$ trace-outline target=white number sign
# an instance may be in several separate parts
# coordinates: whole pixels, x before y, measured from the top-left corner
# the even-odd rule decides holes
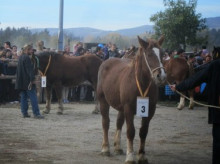
[[[148,117],[149,111],[149,98],[137,97],[137,104],[136,111],[137,109],[136,114],[136,115],[140,117]]]
[[[46,87],[46,76],[42,76],[41,79],[41,87]]]

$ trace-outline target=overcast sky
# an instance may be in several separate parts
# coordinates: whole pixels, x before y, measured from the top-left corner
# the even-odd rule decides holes
[[[85,27],[89,27],[101,29],[106,30],[115,30],[153,24],[149,19],[152,15],[160,11],[164,10],[163,0],[64,0],[64,22],[63,24],[64,28]],[[37,28],[57,28],[59,24],[59,8],[60,0],[13,0],[9,1],[5,0],[0,0],[0,28],[4,28],[8,26],[18,28],[18,27]],[[210,17],[215,17],[220,16],[220,0],[198,0],[196,11],[197,13],[201,13],[203,18]]]

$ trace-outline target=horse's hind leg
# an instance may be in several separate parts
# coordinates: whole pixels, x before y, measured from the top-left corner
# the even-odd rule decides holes
[[[55,88],[56,93],[58,101],[58,106],[59,104],[57,114],[63,114],[63,108],[62,93],[62,88],[63,88],[61,83],[59,82],[60,83],[56,83]]]
[[[50,112],[51,106],[51,99],[52,87],[51,86],[47,86],[46,89],[46,98],[47,96],[46,101],[46,108],[43,112],[43,113],[48,114]]]
[[[109,106],[105,99],[103,98],[100,102],[100,110],[102,117],[102,121],[103,133],[104,133],[103,137],[102,148],[101,152],[104,156],[105,155],[109,156],[110,154],[109,142],[108,137],[109,126],[110,122],[109,113]]]
[[[147,164],[148,162],[148,161],[145,154],[145,143],[148,132],[149,125],[150,119],[151,118],[145,118],[147,117],[143,118],[142,119],[142,123],[139,134],[140,140],[140,146],[138,156],[138,163],[140,163]]]
[[[100,110],[99,108],[100,108],[99,104],[97,100],[96,93],[96,91],[94,91],[94,98],[95,104],[95,108],[92,112],[92,114],[97,114],[101,111]]]
[[[115,135],[114,141],[115,153],[118,154],[123,154],[123,150],[121,148],[121,135],[122,127],[124,123],[124,114],[123,110],[124,109],[120,110],[117,117],[117,121],[116,125],[117,129]]]
[[[178,110],[182,110],[184,108],[185,104],[185,99],[182,95],[180,98],[180,101],[177,108]]]
[[[191,109],[191,111],[194,107],[194,96],[193,98],[194,95],[193,90],[189,90],[191,91],[188,91],[190,98],[189,109]]]

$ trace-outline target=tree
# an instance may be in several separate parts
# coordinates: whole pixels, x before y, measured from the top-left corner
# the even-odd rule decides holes
[[[164,5],[166,8],[164,12],[161,11],[152,16],[150,19],[153,22],[155,22],[155,37],[158,37],[162,35],[162,34],[165,35],[165,40],[164,45],[166,48],[173,49],[177,49],[181,47],[181,48],[186,49],[186,45],[196,45],[197,41],[197,32],[201,31],[207,28],[205,24],[205,19],[201,18],[201,14],[199,12],[197,15],[195,10],[197,5],[197,0],[191,0],[187,3],[183,0],[164,0]]]

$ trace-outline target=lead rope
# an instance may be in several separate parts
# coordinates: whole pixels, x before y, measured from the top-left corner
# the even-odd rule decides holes
[[[153,77],[153,73],[146,58],[146,54],[144,51],[144,58],[147,66],[149,70],[151,75],[151,79],[149,84],[148,85],[148,86],[145,91],[144,94],[141,88],[140,84],[138,80],[137,73],[137,68],[138,60],[136,60],[135,67],[135,76],[136,84],[138,88],[139,92],[141,96],[142,97],[146,97],[149,91],[150,85],[151,87],[152,80],[154,76]]]
[[[140,84],[138,80],[137,73],[137,65],[138,63],[136,59],[135,70],[135,78],[138,89],[141,96],[142,97],[146,97],[149,91],[150,85],[151,87],[152,80],[153,79],[151,79],[149,84],[144,93],[143,92],[141,88]]]
[[[191,99],[180,92],[181,91],[176,90],[174,91],[183,97],[190,101],[192,101],[196,104],[201,106],[215,108],[220,109],[220,106],[217,106],[205,104],[194,100],[189,100]],[[156,69],[163,68],[165,71],[165,68],[163,67],[158,67],[154,69],[153,70],[153,71],[158,70]],[[167,85],[171,85],[167,80],[165,81],[169,84]]]
[[[39,70],[39,72],[41,76],[45,76],[47,72],[51,62],[51,55],[50,55],[48,63],[44,72],[43,74],[42,71]]]
[[[190,98],[186,96],[177,90],[174,91],[183,97],[190,101],[193,101],[195,104],[206,107],[216,108],[220,109],[220,106],[217,106],[205,104],[194,100],[190,100]],[[166,80],[169,86],[170,85],[171,85],[167,80]]]

